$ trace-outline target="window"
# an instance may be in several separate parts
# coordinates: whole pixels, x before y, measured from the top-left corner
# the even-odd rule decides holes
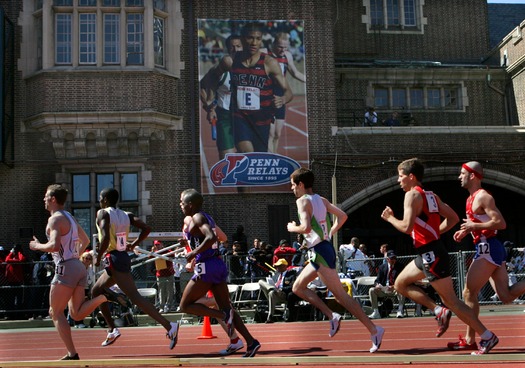
[[[79,15],[79,64],[96,64],[96,14],[92,13],[83,13]]]
[[[368,15],[367,26],[368,31],[372,32],[377,30],[390,32],[394,33],[399,32],[409,32],[422,33],[423,27],[426,23],[426,19],[422,15],[422,0],[369,0],[368,4],[365,3]]]
[[[154,52],[155,64],[159,66],[164,66],[164,19],[158,17],[154,17]]]
[[[143,21],[143,15],[138,13],[132,13],[127,15],[127,65],[142,65],[144,61],[144,44]]]
[[[166,1],[147,2],[139,0],[54,0],[52,6],[44,4],[54,15],[54,24],[55,32],[44,36],[44,45],[49,37],[53,37],[54,45],[55,65],[91,65],[95,66],[116,65],[145,65],[145,53],[148,49],[154,56],[153,61],[156,66],[164,67],[166,63],[165,40],[165,29],[168,17]],[[38,29],[42,29],[42,18],[36,25]],[[145,40],[152,40],[154,44],[147,45]],[[145,30],[145,24],[151,24],[150,29]],[[145,18],[146,14],[151,17],[148,22]],[[35,13],[35,18],[43,16]]]
[[[104,15],[104,48],[103,52],[104,56],[103,60],[105,64],[120,64],[120,31],[119,33],[120,25],[120,18],[119,14],[109,13]]]
[[[433,86],[401,86],[395,85],[389,86],[384,84],[373,87],[373,99],[375,107],[379,109],[388,110],[410,109],[413,110],[443,109],[456,111],[464,109],[460,97],[461,85],[456,85],[444,84],[441,86],[431,85]]]
[[[71,64],[72,60],[72,14],[56,14],[56,43],[55,41],[56,48],[56,64]]]
[[[71,177],[72,191],[71,211],[87,234],[91,234],[96,233],[96,227],[95,223],[96,213],[100,208],[99,203],[99,194],[102,189],[110,187],[119,190],[120,197],[119,202],[119,208],[133,213],[139,215],[139,177],[138,172],[129,172],[72,173]]]

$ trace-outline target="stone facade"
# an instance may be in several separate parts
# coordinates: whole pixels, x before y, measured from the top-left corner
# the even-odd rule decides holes
[[[304,19],[305,33],[310,164],[317,176],[316,190],[323,195],[332,199],[332,175],[337,178],[337,201],[351,216],[343,235],[344,242],[358,224],[369,231],[360,233],[372,246],[389,239],[407,249],[406,242],[378,219],[380,214],[371,211],[401,197],[395,181],[397,164],[404,159],[418,155],[428,163],[431,181],[455,186],[460,162],[477,159],[489,170],[488,183],[511,192],[522,202],[525,173],[523,160],[525,137],[516,126],[523,125],[523,89],[514,88],[519,114],[507,114],[510,105],[497,90],[506,90],[507,73],[497,64],[482,64],[489,53],[485,0],[469,0],[451,3],[434,0],[421,1],[420,29],[384,32],[367,28],[369,17],[368,1],[325,2],[312,0],[255,2],[243,0],[169,1],[166,11],[172,31],[168,41],[165,69],[155,67],[146,51],[145,67],[53,66],[48,43],[43,42],[42,69],[32,49],[39,44],[34,31],[34,19],[40,15],[31,0],[0,0],[0,5],[16,26],[15,125],[7,151],[14,148],[14,161],[7,156],[7,165],[0,165],[0,185],[3,190],[4,210],[0,218],[0,245],[28,241],[20,232],[20,228],[34,228],[36,235],[43,240],[46,215],[42,200],[46,185],[59,181],[71,187],[71,173],[136,170],[139,174],[138,213],[157,231],[178,231],[182,223],[178,194],[189,186],[198,188],[200,181],[198,116],[198,87],[196,19],[203,18],[246,19]],[[380,127],[344,126],[344,114],[361,112],[373,99],[371,87],[376,80],[393,81],[421,80],[432,83],[453,82],[460,84],[462,107],[456,111],[413,111],[416,125],[399,127]],[[234,195],[206,196],[205,208],[227,234],[233,234],[238,224],[243,224],[249,239],[256,237],[273,242],[286,235],[286,221],[296,219],[293,194],[255,194],[239,193]],[[525,233],[512,224],[511,238],[517,243],[525,243]],[[458,212],[462,210],[466,194],[459,188],[456,195]],[[45,0],[43,19],[54,19],[48,12],[52,1]],[[394,62],[379,65],[376,60]]]

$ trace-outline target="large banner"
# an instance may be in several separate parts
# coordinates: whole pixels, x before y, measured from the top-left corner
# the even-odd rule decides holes
[[[202,182],[202,193],[213,194],[248,192],[254,193],[290,191],[290,174],[301,166],[308,166],[308,140],[306,98],[306,80],[303,35],[304,29],[302,21],[272,20],[247,21],[236,20],[198,19],[200,100],[200,135]]]

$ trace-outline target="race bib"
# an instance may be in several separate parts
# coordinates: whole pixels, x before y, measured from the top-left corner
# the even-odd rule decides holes
[[[476,259],[481,258],[486,258],[491,259],[490,246],[490,244],[486,242],[481,242],[476,245],[476,253],[475,257]]]
[[[125,251],[127,248],[127,237],[126,232],[121,232],[116,234],[117,241],[116,245],[116,249],[119,251]]]
[[[63,276],[64,274],[64,266],[60,264],[56,266],[55,273],[56,274],[60,276]]]
[[[431,252],[424,253],[421,255],[423,262],[423,264],[430,264],[434,262],[435,260],[435,255],[433,251],[429,251]]]
[[[437,201],[434,193],[425,191],[426,201],[427,199],[428,208],[430,213],[438,213],[439,211],[439,209]]]
[[[244,110],[260,110],[260,89],[255,87],[239,86],[241,87],[237,87],[237,105],[239,109]]]
[[[201,262],[202,263],[196,263],[194,267],[194,274],[198,276],[202,276],[202,275],[206,274],[206,270],[205,263]]]

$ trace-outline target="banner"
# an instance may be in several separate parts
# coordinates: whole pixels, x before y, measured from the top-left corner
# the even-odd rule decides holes
[[[308,135],[306,97],[306,80],[303,36],[304,30],[303,21],[273,20],[247,21],[243,20],[198,19],[198,54],[200,91],[200,150],[203,194],[290,192],[290,174],[297,168],[308,165]]]

